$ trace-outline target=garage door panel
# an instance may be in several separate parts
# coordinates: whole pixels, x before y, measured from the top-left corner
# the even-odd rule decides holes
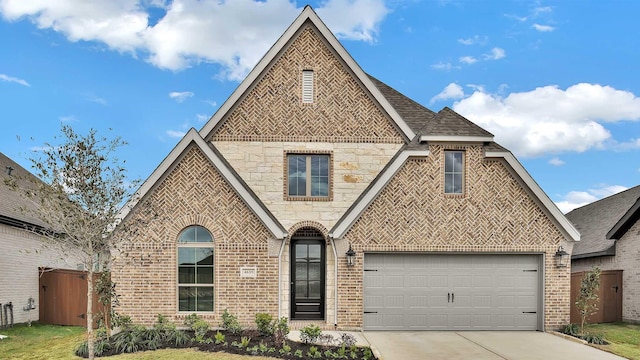
[[[370,330],[536,330],[538,322],[538,309],[540,297],[538,264],[540,257],[533,255],[445,255],[420,254],[366,254],[364,280],[365,329]]]

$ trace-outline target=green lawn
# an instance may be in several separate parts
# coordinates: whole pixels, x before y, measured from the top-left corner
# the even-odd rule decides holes
[[[611,344],[606,346],[598,346],[599,348],[629,359],[640,360],[640,325],[629,324],[625,323],[608,323],[604,324],[594,324],[586,326],[588,332],[599,333]]]
[[[0,341],[0,359],[19,359],[30,360],[34,359],[49,360],[80,360],[81,358],[75,356],[74,351],[78,344],[84,340],[85,335],[84,328],[63,326],[41,325],[35,323],[30,327],[23,325],[18,325],[13,328],[5,330],[0,330],[0,334],[10,336]],[[145,360],[160,359],[175,359],[194,360],[198,359],[211,360],[273,360],[273,358],[236,355],[232,354],[200,352],[194,349],[167,349],[165,350],[152,351],[121,355],[111,357],[107,359]]]

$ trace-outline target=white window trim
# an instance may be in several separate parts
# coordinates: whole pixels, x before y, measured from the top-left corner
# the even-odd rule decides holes
[[[444,173],[443,180],[444,181],[443,186],[443,190],[444,194],[449,195],[461,195],[465,194],[465,171],[466,161],[465,156],[465,152],[461,150],[445,150],[444,153],[445,155],[443,173]],[[460,173],[453,171],[447,173],[446,166],[446,153],[460,153],[462,156],[462,164]],[[461,174],[461,192],[447,192],[447,175],[452,175]]]
[[[190,314],[195,313],[210,314],[215,312],[216,304],[216,288],[215,283],[217,278],[216,269],[216,261],[215,257],[216,253],[215,248],[215,240],[210,242],[177,242],[176,253],[176,259],[175,263],[176,269],[176,311],[180,314]],[[186,284],[180,283],[179,278],[180,275],[179,270],[180,265],[178,259],[179,248],[209,248],[213,249],[213,284]],[[213,310],[209,311],[186,310],[180,310],[180,295],[179,291],[180,287],[210,287],[213,291]],[[180,236],[187,228],[194,226],[200,227],[208,231],[212,239],[213,240],[213,236],[209,230],[202,226],[197,225],[193,225],[184,229],[180,232]]]

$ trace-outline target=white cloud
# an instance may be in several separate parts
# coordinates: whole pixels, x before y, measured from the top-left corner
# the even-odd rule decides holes
[[[627,142],[617,143],[613,148],[617,151],[627,151],[636,149],[640,149],[640,138],[636,139],[633,139]]]
[[[488,38],[485,36],[474,35],[473,37],[464,39],[458,39],[457,41],[462,44],[465,45],[484,44],[487,42]]]
[[[444,90],[432,98],[430,102],[433,103],[440,100],[459,99],[464,97],[464,92],[462,87],[455,83],[451,83],[446,86]]]
[[[564,152],[581,152],[594,148],[603,148],[611,137],[611,133],[602,125],[608,122],[640,120],[640,99],[630,92],[596,84],[581,83],[569,87],[565,90],[552,86],[540,87],[528,92],[512,93],[505,97],[478,90],[471,95],[453,104],[453,109],[459,113],[495,134],[497,141],[519,155],[531,157]]]
[[[185,91],[183,92],[173,92],[169,93],[169,97],[175,100],[180,103],[186,100],[186,99],[194,96],[194,93],[189,91]]]
[[[549,13],[553,12],[553,8],[550,6],[544,6],[542,7],[537,7],[533,9],[533,15],[536,16],[537,16],[542,13]]]
[[[203,114],[196,114],[196,117],[199,122],[203,122],[207,121],[210,117],[209,115]]]
[[[551,32],[555,30],[555,27],[548,25],[543,25],[535,23],[532,26],[534,29],[540,32]]]
[[[217,102],[212,100],[205,100],[203,101],[213,107],[216,107],[217,106]]]
[[[462,56],[464,57],[460,57],[459,60],[461,63],[470,64],[476,63],[478,61],[475,57],[471,56]]]
[[[548,163],[555,166],[561,166],[566,164],[566,162],[557,157],[554,157],[550,159]]]
[[[60,116],[59,119],[62,122],[76,122],[77,120],[78,119],[74,116],[72,115],[68,115],[66,116]]]
[[[12,21],[28,19],[41,29],[50,29],[66,36],[69,41],[93,41],[104,44],[110,49],[140,57],[161,69],[180,70],[199,63],[215,63],[221,65],[222,69],[220,76],[226,79],[239,80],[254,66],[302,9],[293,2],[281,0],[261,1],[243,0],[225,1],[203,0],[176,0],[169,2],[154,0],[84,0],[28,1],[0,0],[0,12],[5,19]],[[389,12],[382,0],[327,0],[315,9],[339,38],[374,42],[378,33],[379,25]],[[151,11],[162,14],[155,24],[150,24],[149,20]]]
[[[325,19],[326,24],[337,37],[345,39],[373,42],[378,33],[378,25],[390,11],[385,5],[384,0],[330,0],[323,3],[323,5],[315,10],[321,18]]]
[[[457,66],[453,66],[451,63],[447,62],[438,62],[440,63],[433,64],[432,63],[431,68],[437,70],[449,71],[453,69],[458,69],[461,67]]]
[[[572,191],[561,197],[564,199],[555,203],[562,212],[566,213],[579,207],[584,206],[598,200],[618,193],[628,189],[627,187],[619,185],[605,186],[593,189],[589,189],[585,191]]]
[[[182,131],[174,130],[167,130],[166,133],[169,137],[176,138],[181,138],[185,136],[186,132]]]
[[[8,82],[11,82],[19,84],[25,86],[30,87],[30,84],[26,81],[22,79],[14,77],[9,76],[5,74],[0,74],[0,80]]]
[[[486,60],[498,60],[504,58],[506,55],[505,50],[501,48],[496,47],[492,49],[491,49],[490,53],[484,54],[483,57]]]
[[[87,101],[94,102],[103,105],[107,105],[107,101],[103,98],[99,97],[94,94],[85,94],[85,97]]]

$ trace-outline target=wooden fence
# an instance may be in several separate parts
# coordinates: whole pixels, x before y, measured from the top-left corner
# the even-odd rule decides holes
[[[622,300],[623,296],[622,279],[622,270],[610,270],[601,272],[600,281],[600,287],[598,293],[597,309],[599,309],[597,313],[588,317],[587,320],[590,323],[600,323],[622,321]],[[571,323],[580,323],[580,316],[576,307],[575,303],[579,293],[580,284],[585,272],[571,273],[571,306],[570,319]]]
[[[56,269],[57,270],[44,270],[41,275],[39,285],[39,321],[44,324],[65,325],[86,326],[87,291],[86,272],[81,271]],[[103,311],[103,305],[98,302],[98,296],[94,294],[93,303],[93,307],[94,319],[97,312]],[[94,282],[100,278],[100,274],[94,274]]]

